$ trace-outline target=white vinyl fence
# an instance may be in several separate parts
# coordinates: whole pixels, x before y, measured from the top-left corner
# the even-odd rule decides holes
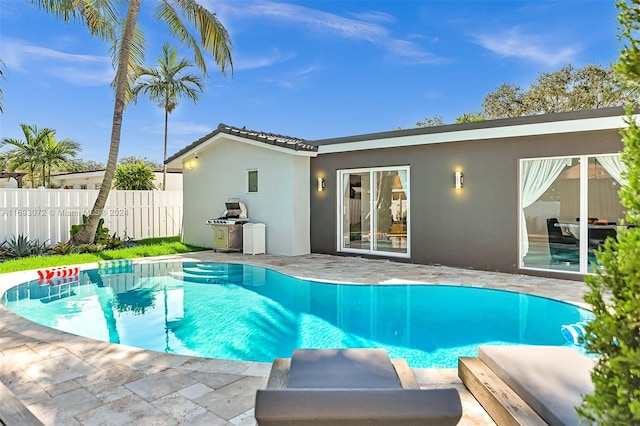
[[[88,215],[92,208],[99,190],[51,189],[12,189],[0,189],[0,242],[22,235],[32,240],[38,239],[42,243],[52,244],[69,240],[71,225],[82,223],[82,215]],[[104,220],[104,226],[109,229],[109,234],[136,239],[180,235],[182,230],[182,191],[133,191],[111,190],[102,216]]]

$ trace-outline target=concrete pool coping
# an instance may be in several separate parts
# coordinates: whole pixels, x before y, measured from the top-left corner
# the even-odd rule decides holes
[[[20,317],[0,305],[0,380],[32,412],[46,425],[152,424],[173,425],[254,425],[253,410],[255,390],[265,387],[271,364],[199,358],[155,352],[83,338],[41,326]],[[301,278],[351,283],[426,283],[473,286],[508,290],[537,295],[582,305],[582,295],[588,290],[583,282],[395,262],[384,260],[311,254],[293,257],[204,251],[183,255],[136,259],[133,263],[153,263],[169,261],[214,261],[250,264],[268,268]],[[422,388],[455,386],[460,392],[463,403],[463,418],[460,424],[488,425],[495,424],[457,378],[457,369],[413,369]],[[35,270],[0,275],[0,296],[14,285],[38,278]],[[85,264],[82,269],[96,268],[98,264]]]

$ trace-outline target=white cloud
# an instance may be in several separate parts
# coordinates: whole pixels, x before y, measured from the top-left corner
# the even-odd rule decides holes
[[[209,124],[204,124],[185,121],[170,121],[169,126],[169,133],[173,135],[196,135],[198,138],[209,133],[215,129]],[[164,134],[164,129],[163,126],[160,133]]]
[[[282,78],[263,78],[262,81],[266,83],[280,86],[284,88],[291,89],[295,89],[309,80],[309,76],[313,74],[321,68],[314,64],[305,67],[290,71],[286,77]]]
[[[547,66],[556,66],[565,64],[571,62],[579,50],[579,48],[571,46],[558,46],[557,40],[533,34],[523,34],[516,28],[499,33],[485,34],[480,34],[475,36],[477,43],[483,47],[503,57],[515,57],[524,59],[543,64]]]
[[[409,41],[395,39],[387,41],[386,46],[390,54],[388,55],[390,60],[398,58],[402,61],[414,63],[442,63],[449,62],[449,60],[438,56],[424,50],[417,44]]]
[[[13,71],[25,72],[37,71],[39,74],[53,76],[68,83],[81,86],[94,86],[108,84],[112,81],[114,74],[110,58],[102,56],[68,53],[36,45],[25,41],[8,38],[2,38],[0,42],[2,46],[2,53],[6,66]]]
[[[245,19],[250,17],[259,18],[269,18],[295,24],[302,25],[307,29],[312,29],[326,34],[326,31],[347,38],[372,41],[379,37],[387,37],[387,31],[384,27],[374,24],[352,19],[346,18],[333,14],[301,6],[291,4],[266,1],[255,1],[248,4],[244,2],[235,10]]]
[[[286,54],[282,53],[276,49],[274,49],[268,54],[262,54],[250,57],[238,55],[239,57],[234,60],[234,70],[244,70],[268,67],[275,64],[285,62],[294,57],[294,54]]]
[[[405,62],[424,63],[430,63],[443,62],[444,60],[436,55],[425,50],[415,42],[397,38],[382,24],[396,21],[393,16],[381,12],[369,11],[359,15],[354,19],[294,4],[257,0],[244,2],[230,1],[216,1],[212,6],[212,10],[216,10],[222,16],[226,15],[238,19],[246,20],[250,18],[279,21],[302,28],[308,32],[313,31],[324,37],[331,36],[358,41],[363,41],[381,46],[386,49],[389,55],[398,57]]]
[[[392,15],[383,12],[375,11],[366,11],[359,13],[354,13],[353,16],[359,20],[372,22],[385,23],[396,23],[396,18]]]

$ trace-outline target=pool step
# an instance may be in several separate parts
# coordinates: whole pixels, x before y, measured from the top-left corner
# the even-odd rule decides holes
[[[218,269],[205,269],[197,267],[184,267],[182,272],[193,275],[214,276],[227,276],[228,272],[220,268]]]
[[[199,283],[222,284],[228,284],[230,283],[227,276],[223,275],[213,275],[193,274],[186,272],[176,271],[178,272],[171,272],[170,275],[185,282]]]
[[[187,282],[221,284],[242,284],[243,280],[243,274],[239,273],[230,272],[225,268],[221,268],[218,266],[214,268],[204,268],[199,265],[193,267],[186,267],[181,271],[172,272],[171,275],[182,280]]]

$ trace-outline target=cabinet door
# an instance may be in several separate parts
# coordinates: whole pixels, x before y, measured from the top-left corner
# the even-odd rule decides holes
[[[224,249],[228,248],[228,242],[229,238],[228,227],[224,226],[214,226],[214,248],[224,248]]]

